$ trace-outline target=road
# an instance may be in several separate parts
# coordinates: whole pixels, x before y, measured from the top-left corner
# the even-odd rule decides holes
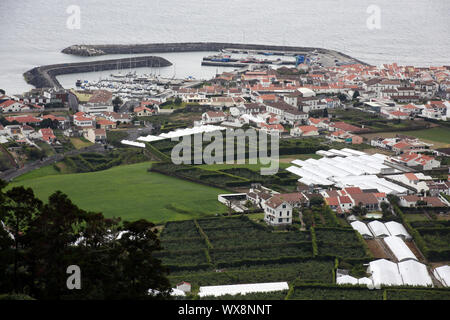
[[[72,155],[76,155],[87,152],[98,152],[102,153],[107,151],[104,145],[99,144],[95,144],[88,147],[76,150],[71,150],[64,153],[57,154],[42,160],[38,160],[30,163],[21,168],[8,170],[0,173],[0,179],[10,181],[15,178],[29,172],[40,168],[49,165],[53,164],[64,159],[64,157]],[[143,135],[148,135],[152,133],[153,127],[151,124],[147,124],[144,128],[132,128],[127,130],[128,135],[127,140],[135,141],[139,137]]]
[[[91,146],[84,148],[76,150],[71,150],[67,152],[63,153],[57,154],[53,156],[32,162],[28,164],[21,168],[14,170],[10,170],[0,173],[0,179],[10,181],[15,178],[29,172],[40,168],[45,166],[50,165],[62,160],[65,156],[74,155],[86,152],[103,152],[107,151],[104,145],[96,144]]]

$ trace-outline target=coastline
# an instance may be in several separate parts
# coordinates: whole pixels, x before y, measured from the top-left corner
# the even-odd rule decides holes
[[[113,44],[105,45],[73,45],[66,48],[60,52],[80,56],[94,56],[112,54],[132,54],[153,53],[176,52],[211,51],[220,51],[224,49],[240,49],[273,51],[296,52],[310,53],[316,51],[320,54],[329,54],[341,59],[351,60],[357,63],[365,65],[369,64],[338,51],[316,47],[285,46],[257,44],[231,43],[209,42],[186,42],[182,43],[161,43],[139,44],[117,45]]]
[[[272,51],[309,54],[315,52],[331,63],[335,61],[367,65],[369,64],[337,51],[322,48],[308,47],[286,46],[251,44],[221,43],[210,42],[191,42],[187,43],[164,43],[121,45],[73,45],[62,50],[61,52],[67,54],[87,57],[114,54],[131,54],[185,52],[219,51],[226,49],[260,51]],[[170,61],[161,57],[153,56],[147,56],[145,57],[138,57],[96,61],[47,65],[33,68],[23,74],[26,82],[38,88],[51,87],[62,88],[62,86],[56,78],[56,76],[66,74],[129,68],[134,67],[144,67],[150,64],[155,65],[157,64],[162,67],[173,65]]]
[[[136,67],[144,67],[150,65],[157,65],[161,67],[172,66],[171,62],[161,57],[153,56],[146,56],[144,57],[137,57],[117,59],[84,62],[56,64],[37,67],[27,71],[23,74],[24,78],[27,83],[39,88],[55,87],[59,89],[64,89],[56,78],[56,76],[66,74],[120,69],[126,69]]]

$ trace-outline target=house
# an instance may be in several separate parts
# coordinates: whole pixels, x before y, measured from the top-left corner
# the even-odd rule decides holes
[[[99,143],[103,144],[106,143],[106,138],[107,138],[105,129],[96,129],[90,128],[85,131],[84,136],[86,139],[93,143]]]
[[[280,135],[285,131],[284,127],[280,124],[275,124],[271,125],[263,123],[260,123],[259,126],[261,131],[266,133],[266,134],[282,136]]]
[[[102,129],[108,130],[113,129],[115,129],[117,126],[116,122],[114,122],[109,120],[103,119],[98,119],[96,122],[98,126]]]
[[[258,96],[256,100],[259,103],[267,104],[268,103],[274,103],[278,101],[279,100],[277,96],[274,94],[264,94],[259,96]]]
[[[61,116],[56,116],[52,114],[47,114],[49,115],[43,115],[42,118],[44,120],[49,119],[53,121],[57,121],[58,123],[58,128],[63,129],[67,129],[70,125],[70,121],[68,118]]]
[[[343,131],[351,133],[363,131],[363,129],[359,127],[343,122],[334,122],[329,125],[329,130],[332,131]]]
[[[125,124],[131,123],[131,118],[130,114],[126,113],[106,112],[105,112],[101,114],[104,118],[110,121],[112,121],[116,123]]]
[[[183,282],[185,281],[181,282],[176,285],[176,289],[183,291],[184,293],[188,293],[191,292],[191,284],[187,282]]]
[[[211,124],[218,123],[222,122],[226,120],[226,115],[224,112],[220,111],[216,112],[212,111],[209,111],[202,114],[202,122],[205,124]]]
[[[360,205],[365,208],[369,211],[375,211],[380,210],[379,206],[379,202],[376,196],[372,193],[362,193],[358,194],[352,194],[350,195],[355,205],[356,206]]]
[[[57,139],[53,132],[54,131],[50,128],[43,129],[45,128],[39,130],[39,134],[40,134],[43,140],[49,144],[53,144]]]
[[[308,126],[298,126],[293,128],[290,132],[291,136],[318,136],[319,134],[318,128],[314,126],[310,125]]]
[[[412,153],[407,153],[400,156],[397,159],[399,162],[412,167],[418,166],[424,170],[431,170],[435,168],[439,168],[441,164],[440,161],[437,160],[433,157],[421,154],[410,152]]]
[[[388,112],[388,119],[396,119],[405,120],[409,118],[410,114],[410,113],[399,111],[391,111],[393,112]]]
[[[308,125],[311,125],[315,126],[320,129],[328,129],[329,125],[330,122],[328,118],[311,118],[311,116],[308,120]]]
[[[244,103],[242,107],[244,108],[244,112],[247,114],[257,114],[262,113],[266,111],[266,107],[263,105],[256,103]]]
[[[11,112],[20,112],[23,105],[23,104],[11,99],[12,100],[7,100],[1,103],[0,104],[0,111],[4,113]]]
[[[104,112],[111,112],[115,111],[113,105],[94,104],[88,103],[86,104],[80,104],[78,108],[78,111],[83,112],[89,114],[98,115]]]
[[[273,103],[267,103],[266,108],[267,112],[272,113],[281,117],[282,121],[292,124],[306,121],[308,118],[308,114],[298,110],[297,108],[293,107],[285,102],[283,101]]]
[[[7,117],[5,119],[9,122],[11,123],[15,121],[16,121],[20,124],[37,125],[39,125],[42,120],[42,119],[33,116],[27,115],[23,115],[19,116]]]
[[[73,122],[75,126],[82,128],[95,127],[95,118],[86,114],[83,112],[77,112],[77,113],[73,115]]]
[[[284,115],[284,122],[285,122],[292,125],[300,123],[305,123],[308,118],[308,114],[304,112],[298,110],[294,108],[292,108],[288,110],[285,110]]]
[[[144,106],[140,105],[142,106],[135,107],[133,111],[136,115],[136,116],[141,117],[150,116],[157,113],[155,109],[152,109],[148,107]]]
[[[273,226],[288,225],[292,224],[293,208],[291,204],[282,198],[277,196],[274,196],[268,200],[265,207],[264,212],[265,212],[264,219],[266,223]]]
[[[435,197],[431,196],[427,197],[423,197],[414,195],[409,195],[405,196],[400,196],[399,199],[400,199],[399,204],[402,207],[418,207],[421,202],[423,206],[432,207],[438,207],[438,208],[447,206],[439,197]]]

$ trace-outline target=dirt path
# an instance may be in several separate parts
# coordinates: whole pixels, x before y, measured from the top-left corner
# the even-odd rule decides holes
[[[390,259],[390,257],[385,251],[382,246],[378,243],[378,241],[374,239],[375,240],[366,240],[366,242],[368,246],[370,251],[374,257],[374,258],[379,259]]]

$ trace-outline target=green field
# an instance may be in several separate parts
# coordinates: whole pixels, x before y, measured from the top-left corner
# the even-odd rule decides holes
[[[425,142],[434,144],[433,148],[442,148],[450,146],[450,129],[445,127],[435,127],[433,128],[420,130],[404,131],[397,131],[377,133],[366,134],[362,134],[362,136],[370,139],[377,136],[386,138],[390,137],[394,137],[398,134],[416,137],[424,141]]]
[[[33,179],[44,177],[52,175],[56,175],[60,174],[54,167],[53,165],[49,165],[38,169],[33,170],[14,179],[14,183],[23,181]]]
[[[55,191],[59,190],[67,194],[76,205],[85,210],[103,212],[106,217],[120,217],[126,220],[133,220],[144,218],[155,223],[160,223],[171,220],[182,220],[196,218],[226,212],[227,208],[218,202],[216,195],[227,192],[220,189],[210,187],[147,171],[150,166],[149,162],[120,166],[107,170],[95,172],[74,174],[59,174],[51,167],[46,167],[21,177],[9,185],[9,187],[22,185],[26,187],[31,187],[40,199],[45,200]]]
[[[406,131],[402,134],[409,135],[411,135],[416,137],[420,139],[423,139],[431,141],[438,142],[446,144],[450,144],[450,130],[449,128],[441,127],[437,127],[429,129],[412,131]]]

